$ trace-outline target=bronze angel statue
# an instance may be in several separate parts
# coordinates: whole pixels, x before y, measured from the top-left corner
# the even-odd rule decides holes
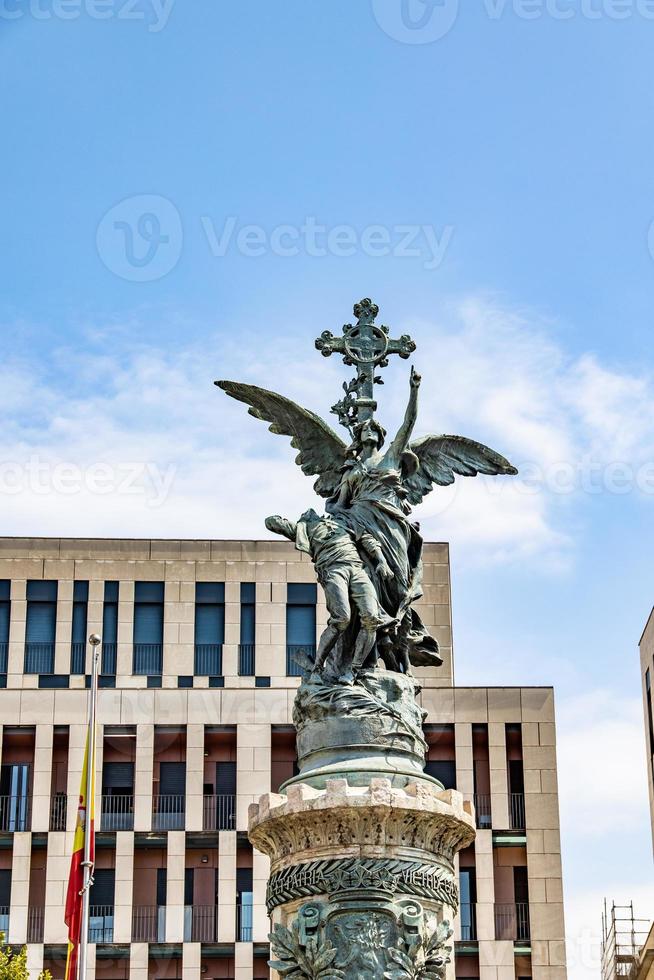
[[[422,538],[417,524],[411,520],[412,509],[437,485],[450,485],[457,476],[512,475],[518,472],[503,456],[483,445],[461,436],[429,435],[411,441],[417,418],[421,376],[411,369],[409,401],[402,424],[392,440],[370,410],[371,399],[365,400],[368,410],[344,422],[352,437],[348,446],[322,418],[281,395],[258,387],[227,381],[216,382],[226,393],[249,406],[250,415],[270,423],[270,432],[291,437],[291,445],[299,451],[296,461],[305,474],[318,476],[313,489],[327,501],[324,518],[310,510],[295,523],[276,516],[267,520],[268,528],[286,536],[311,555],[328,600],[329,623],[318,648],[313,671],[330,670],[329,680],[349,683],[381,658],[388,669],[410,674],[412,666],[440,666],[437,641],[428,632],[412,604],[422,596]],[[384,363],[374,352],[365,362],[350,353],[345,362],[358,364],[371,391],[372,376],[362,363]]]

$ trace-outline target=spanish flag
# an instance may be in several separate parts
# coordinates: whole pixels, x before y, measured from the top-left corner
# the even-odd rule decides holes
[[[64,921],[68,928],[68,949],[65,980],[77,980],[79,949],[81,937],[84,879],[84,856],[87,831],[89,838],[91,867],[94,861],[95,837],[94,818],[95,774],[95,761],[93,747],[92,729],[89,725],[83,765],[78,810],[65,907]],[[90,801],[86,799],[87,789],[89,758],[91,754],[91,786]]]

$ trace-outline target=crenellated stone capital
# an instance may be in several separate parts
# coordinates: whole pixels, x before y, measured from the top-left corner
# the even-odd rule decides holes
[[[474,820],[470,805],[454,790],[442,791],[427,782],[416,781],[403,788],[394,788],[389,779],[373,778],[368,786],[350,786],[345,779],[328,780],[323,791],[302,783],[290,785],[285,795],[267,794],[249,809],[249,836],[254,845],[271,858],[273,873],[292,863],[327,858],[375,858],[383,854],[387,858],[435,862],[451,868],[455,853],[475,840]]]

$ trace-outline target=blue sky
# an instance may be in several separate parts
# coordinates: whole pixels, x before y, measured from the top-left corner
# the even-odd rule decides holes
[[[310,483],[292,469],[292,452],[211,387],[214,376],[266,382],[325,414],[348,372],[313,352],[313,337],[350,319],[352,302],[370,294],[396,332],[410,331],[420,346],[414,360],[425,376],[421,431],[457,431],[491,443],[533,478],[499,490],[481,480],[430,496],[420,516],[428,538],[451,541],[457,672],[459,683],[556,683],[560,716],[564,858],[574,977],[596,973],[578,949],[597,930],[601,897],[641,900],[643,916],[654,912],[636,643],[654,598],[650,545],[654,500],[654,334],[651,328],[654,275],[653,3],[643,0],[430,0],[355,0],[58,0],[0,0],[0,81],[3,93],[2,214],[2,534],[261,535],[265,513],[311,503]],[[402,411],[408,367],[391,367],[382,413],[391,425]],[[580,765],[588,746],[595,765]]]

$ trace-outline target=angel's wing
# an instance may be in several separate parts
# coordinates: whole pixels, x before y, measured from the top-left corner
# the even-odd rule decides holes
[[[486,446],[462,436],[438,435],[429,435],[412,442],[409,449],[419,460],[419,467],[412,473],[404,477],[404,485],[408,492],[408,499],[414,505],[419,503],[433,488],[433,484],[446,485],[453,483],[456,475],[475,476],[479,474],[496,475],[516,475],[518,471],[502,456]]]
[[[320,417],[279,394],[251,385],[221,380],[214,383],[232,397],[250,406],[249,413],[256,418],[270,422],[269,431],[291,437],[291,445],[300,451],[295,461],[306,475],[319,475],[314,486],[316,493],[327,498],[336,492],[341,476],[341,470],[346,458],[346,445],[338,436]]]

